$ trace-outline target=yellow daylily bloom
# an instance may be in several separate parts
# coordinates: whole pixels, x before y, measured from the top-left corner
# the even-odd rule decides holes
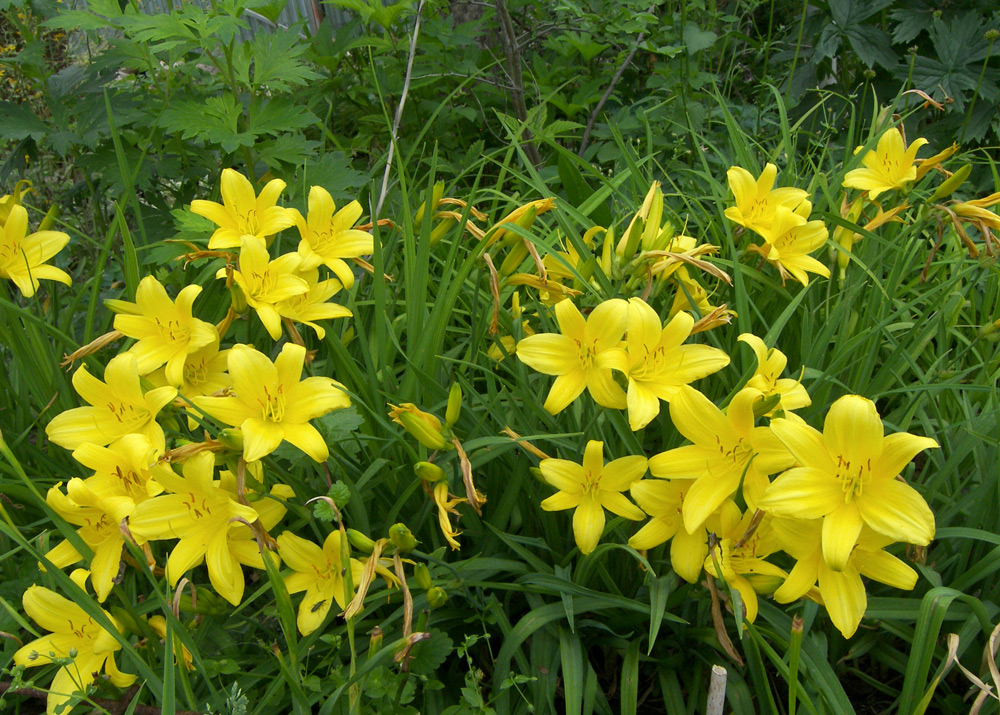
[[[757,252],[778,269],[783,281],[790,275],[804,285],[808,285],[808,273],[814,273],[829,278],[830,272],[828,268],[817,260],[808,255],[825,244],[828,236],[828,230],[822,220],[808,221],[801,215],[783,206],[777,206],[774,210],[771,228],[762,234],[766,242],[761,246],[751,245],[748,250]]]
[[[287,342],[273,364],[263,353],[241,343],[230,350],[228,362],[235,395],[223,397],[194,397],[193,401],[200,410],[224,423],[241,429],[244,437],[244,460],[254,462],[274,451],[283,440],[287,440],[318,462],[325,461],[329,455],[328,448],[319,431],[308,422],[333,410],[350,406],[350,400],[343,386],[331,378],[315,376],[301,379],[306,352],[304,347]]]
[[[770,229],[776,207],[781,206],[793,211],[808,195],[807,191],[793,187],[772,188],[777,174],[777,166],[768,162],[760,176],[756,180],[751,173],[742,167],[734,166],[727,171],[728,182],[737,206],[725,209],[725,216],[734,222],[762,235]]]
[[[254,309],[272,339],[278,340],[281,334],[280,314],[276,307],[278,303],[309,292],[309,283],[297,273],[301,260],[297,254],[287,253],[272,261],[263,240],[253,236],[244,236],[237,269],[219,268],[216,278],[226,278],[232,269],[232,278],[242,291],[248,305]]]
[[[119,572],[124,540],[120,527],[122,520],[130,516],[135,507],[135,502],[127,496],[111,496],[94,493],[82,479],[74,478],[67,485],[68,496],[61,492],[58,485],[47,492],[46,502],[67,522],[82,527],[76,531],[81,538],[94,553],[89,565],[93,587],[98,601],[103,602],[107,597]],[[45,556],[59,569],[80,561],[83,557],[70,541],[64,541],[49,551]]]
[[[682,343],[689,338],[695,321],[688,312],[677,313],[664,327],[654,309],[638,297],[628,301],[627,349],[612,348],[602,353],[598,360],[598,366],[611,367],[624,373],[628,377],[627,403],[630,426],[633,431],[641,429],[660,413],[660,400],[668,403],[682,386],[716,372],[729,364],[731,358],[722,351],[711,346]]]
[[[873,200],[881,193],[896,189],[902,189],[917,178],[917,168],[914,163],[916,152],[928,142],[922,138],[916,139],[909,147],[905,146],[902,134],[896,126],[881,134],[875,150],[868,151],[862,159],[863,167],[846,172],[842,185],[846,188],[854,188],[868,191],[868,197]]]
[[[529,228],[535,217],[554,208],[556,204],[555,198],[551,197],[532,201],[517,207],[502,218],[486,232],[487,246],[491,246],[502,240],[516,240],[520,238],[516,233],[513,239],[504,238],[509,231],[504,225],[514,224],[521,225],[526,216],[531,216],[531,220],[525,228]]]
[[[182,575],[206,561],[212,586],[218,594],[234,605],[239,605],[246,587],[239,559],[235,557],[230,546],[230,535],[233,530],[244,525],[237,519],[252,523],[258,519],[258,511],[237,501],[235,495],[217,485],[214,479],[215,459],[214,454],[202,452],[187,460],[183,466],[183,477],[158,475],[157,479],[170,493],[146,501],[136,506],[129,521],[130,529],[135,537],[146,540],[179,539],[167,560],[166,575],[171,587],[175,587]]]
[[[374,239],[371,233],[353,228],[363,213],[362,205],[355,200],[338,210],[329,192],[319,186],[312,186],[308,198],[308,215],[305,219],[296,211],[296,225],[300,234],[298,253],[302,260],[301,271],[310,270],[324,264],[335,274],[345,288],[350,289],[354,283],[353,269],[342,259],[371,255],[374,251]]]
[[[724,413],[696,389],[684,385],[670,402],[670,416],[677,430],[693,443],[657,454],[649,459],[650,472],[655,477],[670,479],[695,479],[683,503],[684,528],[691,534],[737,490],[742,479],[744,497],[751,508],[756,508],[759,497],[768,484],[768,476],[793,465],[793,457],[766,427],[754,427],[753,404],[762,397],[758,390],[745,388],[736,394]]]
[[[354,595],[354,589],[348,594],[345,588],[343,554],[346,546],[339,530],[335,530],[326,537],[322,547],[289,531],[285,531],[277,537],[278,551],[282,561],[294,571],[283,579],[290,594],[306,591],[298,610],[297,627],[304,636],[314,632],[325,620],[334,601],[342,610]],[[365,565],[356,558],[349,558],[352,584],[358,585]],[[349,545],[346,549],[349,554]]]
[[[548,511],[574,509],[573,527],[576,544],[582,554],[589,554],[596,548],[605,527],[604,508],[622,517],[637,521],[645,517],[643,511],[630,502],[622,493],[643,477],[648,466],[645,456],[626,456],[604,464],[603,455],[603,442],[591,440],[587,443],[582,464],[562,459],[544,459],[539,464],[543,479],[559,491],[541,502],[541,509]]]
[[[244,236],[255,236],[263,242],[278,232],[295,224],[297,212],[275,205],[287,183],[279,179],[273,179],[264,187],[258,197],[249,179],[233,169],[228,168],[223,170],[221,178],[221,190],[222,204],[204,200],[191,201],[191,211],[212,221],[219,226],[211,236],[207,247],[211,250],[239,247]]]
[[[85,693],[88,687],[102,671],[106,672],[113,684],[121,689],[130,686],[137,676],[120,672],[113,656],[122,647],[117,638],[96,622],[77,604],[44,587],[33,585],[25,590],[22,601],[25,612],[40,626],[51,633],[27,644],[14,653],[13,664],[29,667],[49,664],[56,658],[69,658],[71,662],[59,668],[50,685],[46,703],[48,715],[53,715],[66,704],[74,693]],[[113,617],[105,611],[104,614],[120,633],[121,628]]]
[[[350,317],[354,314],[349,309],[341,305],[327,302],[342,289],[341,281],[333,278],[320,282],[318,269],[299,271],[299,276],[304,279],[308,287],[307,291],[276,303],[275,308],[281,316],[309,326],[315,331],[318,339],[322,340],[325,336],[325,329],[312,321]]]
[[[825,519],[798,519],[776,518],[771,525],[778,543],[796,562],[784,583],[772,594],[778,603],[789,603],[804,596],[822,602],[835,626],[846,639],[854,635],[867,608],[867,596],[861,575],[893,587],[911,591],[917,583],[918,574],[901,560],[883,550],[892,541],[867,527],[862,529],[844,567],[840,571],[830,568],[823,555],[822,536],[825,526]],[[818,583],[818,595],[814,590]]]
[[[764,398],[778,394],[779,400],[775,407],[766,414],[771,415],[777,410],[790,411],[811,405],[811,399],[800,380],[779,377],[787,365],[787,356],[776,348],[767,348],[762,339],[750,333],[744,333],[738,336],[738,341],[746,343],[754,352],[758,363],[754,374],[745,386],[759,390]]]
[[[158,452],[143,434],[128,434],[107,447],[86,443],[74,450],[72,457],[95,473],[84,481],[88,489],[103,497],[127,497],[135,503],[139,503],[162,492],[163,488],[155,479],[156,475],[164,473],[173,474],[170,467],[157,461]]]
[[[0,235],[0,277],[13,281],[24,297],[32,297],[38,288],[40,279],[53,280],[67,285],[71,285],[71,278],[65,271],[46,263],[60,251],[70,241],[67,233],[48,230],[28,234],[28,212],[20,204],[12,204]]]
[[[787,572],[765,560],[770,555],[781,549],[771,524],[772,518],[766,514],[759,522],[751,535],[746,536],[755,517],[755,510],[748,509],[740,521],[724,529],[719,535],[720,539],[714,552],[709,554],[704,561],[705,571],[716,578],[722,578],[739,593],[744,607],[746,620],[753,624],[758,612],[758,593],[771,593],[787,576]]]
[[[128,351],[137,357],[139,373],[144,375],[165,364],[165,374],[168,384],[179,388],[183,382],[185,362],[188,355],[219,340],[214,325],[192,317],[192,303],[202,290],[201,286],[190,285],[181,290],[175,302],[171,300],[163,286],[152,276],[145,276],[137,286],[135,303],[121,302],[123,313],[115,316],[114,329],[137,341]]]
[[[517,358],[540,373],[557,376],[543,407],[551,414],[556,414],[573,402],[586,388],[599,405],[615,409],[624,409],[627,405],[625,392],[614,380],[611,369],[599,366],[599,357],[603,351],[620,346],[627,325],[628,303],[620,298],[603,301],[586,320],[571,300],[566,299],[556,304],[555,311],[561,334],[540,333],[526,337],[517,343],[516,354]]]
[[[847,395],[835,401],[827,414],[822,433],[800,421],[772,420],[770,428],[793,455],[800,466],[787,471],[775,479],[762,496],[758,506],[776,516],[812,519],[823,517],[823,555],[828,568],[843,572],[864,524],[893,540],[922,545],[928,545],[934,535],[934,516],[924,499],[914,488],[896,479],[907,463],[922,450],[939,447],[933,439],[902,433],[884,435],[883,424],[872,401],[858,395]]]
[[[632,483],[630,494],[638,506],[650,516],[650,520],[629,539],[628,545],[638,550],[647,550],[670,540],[670,565],[676,573],[690,583],[695,583],[701,575],[708,552],[709,533],[726,533],[729,523],[736,523],[740,518],[740,510],[732,500],[727,500],[700,526],[690,533],[684,528],[682,515],[683,503],[694,480],[643,480]]]
[[[126,352],[111,359],[104,371],[105,382],[91,376],[84,364],[73,375],[72,382],[76,391],[90,406],[76,408],[65,411],[53,418],[45,429],[50,441],[67,449],[74,449],[88,442],[101,446],[109,445],[127,434],[142,433],[155,449],[162,452],[165,447],[165,437],[162,429],[156,421],[156,416],[163,407],[175,398],[178,390],[171,386],[156,388],[143,393],[140,384],[137,358]]]

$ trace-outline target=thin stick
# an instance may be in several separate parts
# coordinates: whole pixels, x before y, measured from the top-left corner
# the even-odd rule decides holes
[[[410,84],[413,64],[420,26],[422,9],[425,1],[421,0],[417,8],[414,28],[410,43],[406,72],[401,96],[394,117],[391,135],[391,140],[379,199],[376,205],[375,214],[372,218],[373,223],[381,211],[387,192],[390,173],[398,134],[398,130]]]
[[[610,97],[613,92],[616,85],[623,74],[625,69],[630,63],[638,50],[645,37],[645,33],[643,32],[638,35],[634,46],[628,55],[618,68],[613,76],[611,81],[605,92],[592,112],[588,120],[578,153],[578,156],[582,157],[589,142],[590,135],[594,124],[605,103]],[[647,13],[652,13],[656,7],[656,2],[648,8]]]

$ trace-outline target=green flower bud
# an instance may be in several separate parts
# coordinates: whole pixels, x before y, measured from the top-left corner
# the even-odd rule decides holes
[[[372,539],[356,529],[350,528],[345,530],[349,543],[363,553],[369,554],[373,551],[375,543]]]
[[[410,530],[405,524],[400,522],[393,525],[389,528],[389,537],[391,542],[396,546],[400,553],[406,553],[416,548],[418,542]]]
[[[439,587],[433,587],[427,591],[427,600],[431,608],[439,608],[445,604],[447,600],[447,594],[443,588]]]
[[[461,385],[457,382],[452,384],[450,389],[446,412],[445,426],[450,428],[456,423],[460,416],[462,405],[462,392]]]
[[[217,439],[220,443],[228,449],[233,451],[242,453],[244,448],[244,440],[242,430],[237,428],[226,428],[219,431]]]
[[[426,590],[430,590],[433,586],[429,570],[425,563],[418,563],[414,568],[414,577],[418,586]]]
[[[424,461],[414,464],[414,471],[419,478],[429,483],[434,483],[446,477],[444,470],[435,464]]]
[[[930,201],[933,202],[943,199],[950,195],[963,184],[971,172],[972,168],[971,164],[966,164],[958,168],[953,174],[940,184],[931,197]]]

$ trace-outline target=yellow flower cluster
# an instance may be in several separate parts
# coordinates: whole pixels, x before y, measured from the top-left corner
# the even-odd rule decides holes
[[[574,510],[573,529],[577,546],[584,555],[595,549],[605,528],[604,509],[630,520],[650,519],[628,541],[634,549],[647,550],[671,540],[670,564],[687,581],[696,583],[702,571],[727,581],[739,595],[748,620],[753,621],[758,609],[757,593],[770,594],[782,604],[806,597],[825,605],[835,626],[848,638],[856,631],[867,605],[862,575],[905,590],[915,586],[917,572],[883,549],[895,541],[926,546],[934,535],[934,517],[923,498],[898,476],[919,451],[938,446],[934,440],[903,433],[886,435],[873,402],[850,394],[831,405],[822,433],[807,425],[791,411],[810,404],[809,396],[799,381],[780,377],[787,361],[783,354],[752,334],[739,337],[753,349],[759,363],[754,374],[723,410],[681,379],[669,385],[669,415],[677,431],[691,443],[651,456],[625,456],[604,464],[602,443],[590,440],[581,463],[549,457],[538,465],[543,479],[559,491],[540,503],[545,510]],[[580,385],[599,384],[594,400],[611,390],[610,359],[619,348],[606,345],[619,339],[618,326],[603,344],[576,338],[592,352],[568,366]],[[536,364],[555,374],[557,354],[583,355],[553,336],[516,354],[530,365],[538,349],[543,357]],[[611,325],[607,316],[626,307],[602,303],[590,316],[602,326]],[[783,552],[796,563],[789,573],[768,558]],[[589,321],[571,334],[585,336]],[[635,377],[629,371],[629,390]]]

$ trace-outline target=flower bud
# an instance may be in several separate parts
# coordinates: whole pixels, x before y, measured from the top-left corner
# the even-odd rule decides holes
[[[233,451],[242,453],[244,448],[244,442],[242,430],[237,428],[226,428],[219,431],[217,439],[220,443],[228,449]]]
[[[241,314],[246,313],[248,309],[248,305],[245,295],[239,285],[234,281],[232,281],[229,286],[232,308],[236,313]]]
[[[445,425],[450,428],[456,423],[460,416],[462,405],[462,392],[461,385],[457,382],[452,384],[449,394],[446,413]]]
[[[972,164],[966,164],[958,168],[953,174],[940,184],[929,200],[932,202],[938,201],[949,196],[963,184],[971,172],[972,168]]]
[[[347,528],[346,533],[349,543],[363,553],[369,554],[373,551],[375,544],[373,540],[361,532],[352,528]]]
[[[411,551],[416,548],[418,541],[406,525],[400,522],[393,525],[389,528],[389,537],[392,543],[396,546],[400,553],[406,553]]]
[[[445,604],[447,600],[447,594],[443,588],[439,587],[433,587],[427,591],[427,601],[431,608],[439,608]]]
[[[428,567],[423,563],[418,563],[414,568],[414,577],[418,586],[426,590],[430,590],[433,586]]]
[[[391,409],[389,415],[393,421],[402,426],[424,446],[430,449],[441,450],[452,449],[452,445],[443,437],[441,422],[437,417],[418,408],[412,403],[403,403],[398,406],[390,405]]]
[[[437,482],[446,476],[444,470],[435,464],[425,461],[414,464],[414,471],[419,478],[426,482],[431,483]]]

